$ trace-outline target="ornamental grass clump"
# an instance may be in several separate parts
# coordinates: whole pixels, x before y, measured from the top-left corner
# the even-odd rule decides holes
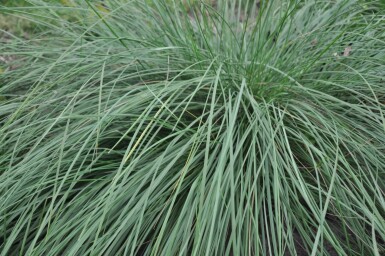
[[[374,3],[354,0],[318,1],[309,0],[229,1],[139,1],[108,0],[103,5],[89,1],[67,5],[32,0],[32,7],[1,7],[0,11],[28,18],[45,32],[28,39],[14,37],[0,45],[0,54],[11,59],[0,78],[0,255],[384,255],[385,251],[385,16],[382,9]]]

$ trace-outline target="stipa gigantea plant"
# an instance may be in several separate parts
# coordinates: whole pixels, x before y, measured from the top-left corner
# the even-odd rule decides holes
[[[36,1],[33,9],[3,8],[3,11],[26,15],[49,31],[28,42],[17,38],[0,47],[2,54],[12,56],[15,63],[1,75],[0,128],[1,153],[0,158],[0,255],[380,255],[384,253],[385,227],[384,173],[385,129],[384,113],[385,93],[385,18],[374,3],[355,1],[217,1],[214,6],[206,3],[181,5],[176,1],[155,1],[150,2],[109,0],[104,13],[89,1],[66,8],[77,17],[72,24],[61,18],[63,7]]]

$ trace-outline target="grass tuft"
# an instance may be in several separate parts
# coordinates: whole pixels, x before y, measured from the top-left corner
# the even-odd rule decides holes
[[[45,30],[29,39],[13,38],[6,43],[0,41],[0,53],[9,60],[0,77],[0,255],[378,255],[385,254],[385,79],[385,15],[377,3],[354,0],[319,1],[310,0],[230,1],[131,1],[109,0],[102,5],[91,1],[73,1],[70,5],[36,0],[26,7],[1,7],[1,12],[24,16]]]

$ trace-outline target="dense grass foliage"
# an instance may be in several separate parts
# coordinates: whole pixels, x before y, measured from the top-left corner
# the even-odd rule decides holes
[[[21,8],[2,8],[3,12],[25,15],[47,30],[30,41],[14,37],[10,42],[0,44],[0,53],[13,59],[0,78],[0,255],[385,255],[385,239],[385,16],[376,3],[352,0],[318,1],[309,0],[219,1],[213,4],[181,4],[177,1],[130,1],[108,0],[103,7],[87,1],[69,6],[34,0],[36,6]]]

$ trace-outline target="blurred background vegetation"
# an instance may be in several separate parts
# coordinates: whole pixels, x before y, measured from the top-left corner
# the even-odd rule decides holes
[[[11,15],[7,13],[7,7],[26,7],[31,6],[31,2],[36,0],[0,0],[0,41],[4,36],[4,32],[8,32],[17,36],[27,37],[36,30],[36,27],[32,26],[31,22],[25,19],[22,19],[19,15],[15,14]],[[84,2],[84,0],[46,0],[42,2],[58,3],[67,6],[72,6],[77,3]],[[361,0],[364,4],[369,2],[373,3],[382,4],[385,11],[385,0]],[[209,2],[213,3],[216,0],[179,0],[184,2],[187,6],[186,1],[190,1],[190,3],[196,3],[201,1],[205,2]],[[91,0],[89,1],[100,5],[100,2],[105,2],[108,6],[108,0]],[[152,0],[144,0],[151,5]],[[174,0],[168,0],[171,2]],[[260,1],[263,2],[263,0]]]
[[[34,29],[31,23],[26,20],[14,15],[7,14],[5,10],[4,11],[4,7],[13,7],[17,6],[24,7],[29,5],[29,3],[25,0],[0,0],[0,38],[4,38],[4,37],[6,33],[4,32],[8,32],[19,36],[27,36],[27,32],[29,32],[33,30]]]
[[[16,14],[14,11],[11,15],[9,7],[27,7],[32,6],[32,3],[37,3],[41,1],[41,3],[57,3],[62,5],[71,7],[85,2],[84,0],[4,0],[0,0],[0,40],[8,39],[10,34],[14,35],[18,37],[29,38],[31,34],[40,31],[36,26],[37,25],[25,19],[25,15]],[[89,2],[94,3],[97,8],[102,11],[107,10],[103,7],[108,5],[108,0],[90,0]],[[188,0],[192,3],[196,3],[201,0]],[[68,19],[74,18],[72,14],[62,14],[65,15],[69,15]],[[152,0],[144,0],[149,4],[151,4]],[[216,1],[214,0],[202,0],[206,2],[211,1]],[[20,12],[25,12],[29,9],[25,9]],[[186,0],[181,0],[187,5]],[[169,0],[170,3],[174,0]],[[24,18],[20,17],[24,16]]]

